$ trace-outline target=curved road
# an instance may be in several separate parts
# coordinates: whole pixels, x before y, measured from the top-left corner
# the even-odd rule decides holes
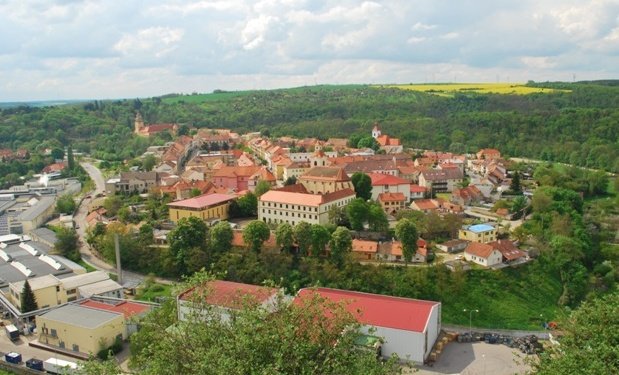
[[[88,213],[88,208],[96,194],[101,194],[105,192],[105,180],[100,170],[94,165],[87,161],[83,161],[79,163],[89,175],[96,185],[95,190],[88,196],[82,199],[75,214],[74,219],[77,225],[76,230],[80,240],[80,245],[79,249],[81,257],[87,264],[99,270],[110,273],[117,274],[115,265],[110,264],[98,257],[93,252],[85,239],[87,226],[86,217]],[[140,284],[147,276],[137,273],[124,270],[122,272],[123,284]],[[173,281],[157,278],[156,281],[160,283],[171,284]]]

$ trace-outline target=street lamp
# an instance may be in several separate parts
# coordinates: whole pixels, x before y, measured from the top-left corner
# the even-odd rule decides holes
[[[479,311],[478,309],[474,309],[466,310],[468,309],[463,309],[463,312],[469,312],[469,332],[472,337],[472,313],[474,312],[479,313]]]

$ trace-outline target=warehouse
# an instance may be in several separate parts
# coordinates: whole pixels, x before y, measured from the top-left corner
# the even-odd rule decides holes
[[[367,334],[370,329],[376,329],[370,334],[384,338],[382,356],[389,357],[397,353],[400,359],[406,359],[418,363],[423,363],[430,353],[439,334],[441,327],[441,302],[436,302],[342,290],[326,288],[301,289],[295,299],[311,298],[313,293],[317,293],[321,297],[336,303],[343,303],[348,311],[354,316],[362,326],[363,332]]]

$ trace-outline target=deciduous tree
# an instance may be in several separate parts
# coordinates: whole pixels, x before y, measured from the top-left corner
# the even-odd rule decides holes
[[[297,244],[299,251],[301,255],[308,255],[312,242],[312,228],[310,224],[306,222],[302,221],[295,225],[294,230],[294,239]]]
[[[260,253],[264,242],[268,240],[270,236],[270,230],[266,223],[262,221],[258,220],[254,220],[249,223],[243,230],[243,239],[245,243],[250,249],[256,253]]]
[[[356,172],[352,175],[351,180],[357,197],[367,201],[367,200],[371,199],[372,195],[372,186],[371,179],[366,173]]]
[[[352,239],[350,231],[346,228],[340,226],[332,233],[330,243],[330,255],[331,259],[336,265],[341,266],[343,263],[345,258],[352,250]]]
[[[287,223],[282,223],[277,226],[275,233],[277,245],[279,246],[281,250],[285,251],[289,251],[292,247],[294,242],[294,236],[293,229],[291,225]]]
[[[233,236],[233,230],[228,222],[220,221],[210,229],[210,243],[212,250],[216,253],[221,254],[231,249]]]
[[[402,219],[396,224],[395,233],[399,241],[401,241],[402,245],[403,256],[406,262],[410,262],[417,249],[417,245],[418,235],[417,229],[415,225],[411,220],[407,219]]]

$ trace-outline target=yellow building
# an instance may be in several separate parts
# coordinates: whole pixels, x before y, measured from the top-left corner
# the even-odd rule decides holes
[[[168,204],[170,220],[176,223],[183,218],[196,217],[208,222],[216,219],[223,220],[228,219],[229,215],[229,207],[231,202],[236,199],[236,196],[227,194],[220,194],[216,193],[203,195],[193,198],[173,202]]]
[[[79,353],[96,355],[100,351],[111,346],[117,338],[123,340],[127,337],[124,314],[90,308],[72,304],[68,304],[49,311],[36,317],[36,324],[38,331],[38,339],[40,343]]]
[[[459,230],[459,234],[458,238],[464,240],[481,243],[485,243],[492,242],[497,240],[497,231],[495,227],[491,225],[487,224],[478,224],[465,227]]]
[[[101,271],[94,271],[94,272],[72,276],[60,279],[53,275],[48,275],[32,278],[28,280],[31,288],[34,294],[39,308],[45,308],[60,305],[84,297],[89,297],[94,294],[120,298],[122,295],[122,286],[116,282],[110,279],[108,273]],[[12,304],[19,309],[21,309],[21,294],[23,290],[24,281],[20,281],[9,284],[9,297]]]

